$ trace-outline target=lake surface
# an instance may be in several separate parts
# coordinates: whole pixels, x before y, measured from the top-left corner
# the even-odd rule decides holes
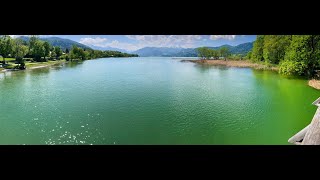
[[[310,123],[317,108],[310,104],[320,96],[320,92],[308,86],[306,80],[294,79],[289,79],[269,71],[259,71],[248,68],[233,68],[205,66],[186,62],[179,62],[179,59],[165,58],[112,58],[93,60],[89,60],[79,64],[67,64],[62,67],[54,67],[15,72],[0,73],[0,144],[139,144],[270,144],[289,144],[286,140]]]

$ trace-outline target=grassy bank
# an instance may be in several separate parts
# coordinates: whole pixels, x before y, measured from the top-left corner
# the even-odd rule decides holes
[[[38,62],[26,62],[26,69],[32,69],[46,67],[53,65],[61,64],[66,62],[66,60],[56,60],[58,61],[54,61]]]
[[[242,68],[247,67],[262,70],[268,70],[277,71],[279,70],[277,65],[266,64],[260,63],[254,63],[248,60],[226,60],[228,61],[220,60],[183,60],[180,62],[192,62],[202,64],[210,65],[223,66],[234,67],[238,67]]]
[[[66,62],[66,60],[62,59],[64,60],[49,61],[51,60],[44,62],[33,62],[27,61],[25,62],[26,68],[27,69],[33,69],[46,67],[54,65],[62,64]],[[0,68],[0,72],[4,72],[8,70],[13,70],[13,69],[17,70],[18,69],[14,69],[19,65],[14,62],[16,60],[7,61],[6,59],[7,65],[5,68]]]

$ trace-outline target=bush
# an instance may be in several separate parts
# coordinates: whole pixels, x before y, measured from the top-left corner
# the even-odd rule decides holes
[[[280,63],[279,68],[279,73],[286,75],[303,75],[306,69],[307,69],[307,65],[303,62],[291,61],[284,61]]]
[[[230,56],[227,58],[230,60],[243,60],[244,59],[242,55],[240,54],[234,54]]]
[[[18,69],[22,70],[26,69],[25,63],[24,62],[22,63],[18,66]]]

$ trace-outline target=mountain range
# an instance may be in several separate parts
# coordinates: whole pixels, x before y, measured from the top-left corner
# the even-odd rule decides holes
[[[132,52],[127,51],[123,49],[108,47],[88,46],[72,40],[56,37],[47,37],[45,38],[40,38],[41,40],[49,42],[52,46],[58,46],[62,48],[60,49],[66,50],[68,47],[69,51],[71,49],[73,45],[75,45],[84,49],[90,49],[99,50],[106,51],[104,50],[113,51],[119,51],[125,53],[129,53],[138,54],[139,56],[146,57],[150,56],[175,57],[196,57],[197,55],[197,48],[184,48],[162,47],[145,47]],[[222,47],[228,47],[231,53],[234,54],[241,54],[245,55],[246,54],[251,50],[253,46],[253,42],[247,42],[249,43],[245,43],[237,45],[238,46],[225,45],[214,47],[209,47],[207,48],[214,49],[219,49]],[[28,42],[30,38],[27,36],[21,36],[17,38],[19,38],[23,40]]]
[[[95,50],[98,50],[107,51],[105,50],[110,51],[119,51],[125,53],[129,53],[129,52],[123,49],[116,48],[110,47],[101,47],[92,45],[88,46]]]
[[[197,48],[177,48],[159,47],[146,47],[133,52],[131,53],[136,54],[137,54],[144,57],[151,56],[173,57],[196,57],[197,55]],[[216,50],[222,48],[220,47],[225,47],[229,48],[230,52],[233,54],[241,54],[245,55],[246,54],[251,50],[253,46],[253,42],[247,42],[249,43],[245,43],[237,45],[238,46],[225,45],[214,47],[208,47],[208,48]]]
[[[48,37],[46,38],[38,38],[41,40],[49,42],[52,46],[58,46],[62,49],[64,50],[69,49],[69,50],[71,49],[73,45],[75,45],[84,49],[94,49],[88,46],[77,42],[69,39],[67,39],[56,37]],[[27,36],[20,36],[18,38],[28,42],[31,39]]]

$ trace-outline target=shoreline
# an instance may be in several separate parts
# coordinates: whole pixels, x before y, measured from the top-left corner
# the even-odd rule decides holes
[[[22,70],[18,69],[4,69],[0,70],[0,73],[2,73],[10,71],[12,72],[13,71],[26,71],[36,69],[48,67],[56,65],[59,65],[67,63],[67,61],[63,60],[62,60],[55,62],[56,61],[40,62],[30,64],[26,64],[26,69]]]
[[[48,67],[56,65],[64,64],[68,62],[64,60],[58,60],[60,61],[56,61],[40,62],[32,64],[26,64],[26,69],[24,70],[30,70],[35,69]]]
[[[181,60],[181,62],[191,62],[199,64],[209,65],[218,66],[236,67],[243,68],[251,68],[261,70],[266,70],[277,71],[279,70],[277,66],[270,66],[262,64],[256,63],[251,62],[247,60],[226,60],[228,61],[222,60],[203,60],[205,61],[199,60]]]

